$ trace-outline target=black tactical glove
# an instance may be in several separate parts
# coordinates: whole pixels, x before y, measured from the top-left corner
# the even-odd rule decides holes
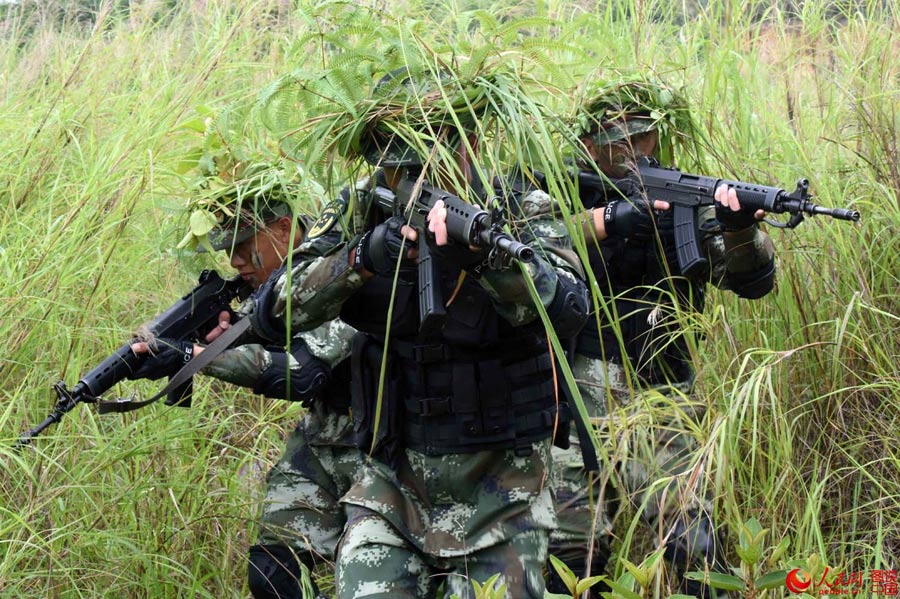
[[[488,256],[488,250],[482,249],[474,251],[467,245],[461,244],[449,239],[447,245],[439,246],[435,243],[434,233],[426,230],[427,239],[429,247],[433,255],[437,257],[440,262],[447,265],[452,265],[464,270],[477,266],[485,262]]]
[[[757,220],[754,215],[754,210],[741,209],[737,211],[733,210],[727,205],[716,202],[715,207],[715,215],[723,230],[731,232],[742,230],[757,224]]]
[[[651,239],[655,233],[655,227],[651,204],[648,200],[641,198],[629,198],[627,199],[617,199],[610,202],[605,206],[604,221],[604,227],[608,237],[617,237],[637,239]]]
[[[272,398],[299,402],[308,406],[310,401],[316,397],[330,381],[331,370],[327,363],[312,354],[303,339],[294,339],[291,348],[291,354],[299,365],[299,368],[290,368],[287,354],[279,348],[269,348],[271,364],[260,376],[253,388],[254,392]]]
[[[193,356],[193,343],[186,341],[180,341],[164,338],[158,338],[151,345],[150,352],[137,370],[126,377],[130,380],[143,379],[157,380],[161,378],[174,376]]]
[[[401,257],[401,249],[405,257],[406,252],[414,247],[409,240],[405,241],[400,228],[406,223],[400,216],[393,216],[364,234],[356,245],[356,253],[354,259],[354,268],[358,269],[363,267],[370,272],[384,276],[392,276]]]
[[[275,286],[287,269],[283,264],[271,274],[264,284],[257,289],[251,297],[253,304],[253,310],[248,316],[253,334],[262,339],[280,346],[286,345],[286,330],[283,320],[272,317],[272,310],[277,298]]]

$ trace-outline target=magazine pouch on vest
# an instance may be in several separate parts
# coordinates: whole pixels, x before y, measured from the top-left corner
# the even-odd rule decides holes
[[[397,376],[395,359],[389,354],[384,366],[385,372],[380,414],[378,410],[379,384],[382,367],[384,348],[383,343],[375,337],[361,333],[354,336],[351,353],[351,370],[350,379],[352,416],[357,447],[390,465],[395,466],[399,463],[403,449],[403,423],[404,417],[401,390],[402,380]]]
[[[400,362],[405,364],[399,371],[407,378],[405,441],[407,447],[428,455],[441,455],[499,449],[514,449],[517,455],[529,455],[535,442],[548,438],[557,424],[557,395],[554,388],[551,358],[545,349],[533,346],[527,351],[516,351],[516,355],[498,356],[496,352],[463,351],[457,347],[440,344],[427,345],[399,342],[394,346]]]

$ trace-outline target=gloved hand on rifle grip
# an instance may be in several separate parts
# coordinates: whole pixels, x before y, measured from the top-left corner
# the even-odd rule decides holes
[[[302,339],[296,339],[292,343],[290,353],[296,364],[290,364],[286,353],[278,348],[269,348],[271,363],[261,374],[253,388],[254,392],[272,398],[299,402],[306,406],[327,386],[331,378],[331,369],[327,363],[313,355],[306,344]]]
[[[656,229],[652,212],[653,208],[650,202],[642,198],[624,198],[611,201],[606,205],[603,218],[605,232],[608,237],[617,237],[637,239],[649,239],[653,237]]]
[[[741,207],[737,197],[737,193],[734,189],[730,188],[725,185],[722,185],[716,189],[715,196],[715,216],[724,231],[734,232],[749,228],[758,222],[757,215],[751,210]]]
[[[443,201],[439,200],[434,205],[429,213],[426,221],[427,225],[425,232],[428,245],[433,254],[446,264],[451,264],[463,269],[474,267],[482,263],[487,259],[489,252],[486,248],[475,248],[459,242],[449,236],[447,223],[448,211]]]
[[[415,249],[415,244],[408,239],[404,242],[405,237],[402,231],[405,222],[400,216],[393,216],[364,234],[357,243],[354,264],[356,268],[362,267],[370,272],[385,276],[392,276],[401,256],[401,251],[405,252],[404,260],[410,257],[409,251]]]
[[[126,377],[130,380],[144,379],[155,380],[172,376],[191,360],[194,354],[194,343],[187,341],[181,341],[165,338],[158,338],[154,342],[145,344],[139,343],[132,345],[132,350],[137,354],[145,352],[139,350],[146,350],[147,356],[138,369]]]

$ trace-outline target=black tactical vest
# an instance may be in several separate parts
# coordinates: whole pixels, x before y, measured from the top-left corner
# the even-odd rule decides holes
[[[705,284],[681,277],[675,248],[673,218],[671,212],[665,212],[657,219],[658,239],[644,240],[609,238],[599,243],[599,249],[590,243],[588,252],[590,267],[596,277],[610,313],[601,313],[599,331],[595,317],[590,318],[578,338],[577,353],[623,365],[627,361],[645,384],[658,385],[689,381],[693,378],[693,371],[682,327],[676,320],[675,301],[684,312],[703,312]],[[628,195],[633,192],[628,180],[619,182],[621,192],[597,193],[596,189],[590,191],[592,203],[584,205],[599,207],[605,205],[612,193]]]
[[[550,437],[555,426],[557,398],[545,333],[540,322],[515,328],[497,313],[489,295],[472,275],[442,263],[440,285],[448,308],[444,328],[425,339],[419,333],[417,268],[402,268],[396,288],[391,277],[374,276],[343,305],[340,318],[362,333],[353,346],[353,411],[361,448],[371,449],[380,376],[384,369],[381,412],[377,434],[376,450],[390,462],[403,446],[431,455],[474,452],[489,449],[513,449],[526,456],[535,441]],[[392,316],[389,328],[387,314],[393,300]]]

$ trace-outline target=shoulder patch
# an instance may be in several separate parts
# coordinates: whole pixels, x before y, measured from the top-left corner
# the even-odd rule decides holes
[[[314,239],[331,230],[341,217],[341,213],[342,203],[338,201],[333,201],[325,208],[310,228],[306,238],[308,240]]]

